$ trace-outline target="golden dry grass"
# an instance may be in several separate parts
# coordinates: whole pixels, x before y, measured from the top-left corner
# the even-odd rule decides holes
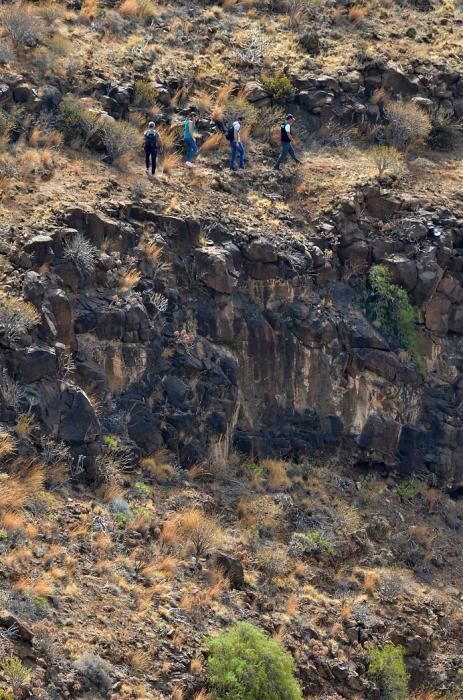
[[[4,431],[0,431],[0,459],[4,459],[12,454],[16,449],[16,445],[12,437],[8,432]]]
[[[126,271],[122,274],[119,280],[119,286],[122,292],[127,292],[136,287],[139,282],[141,278],[141,274],[135,267],[131,267]]]
[[[287,475],[288,464],[282,460],[274,459],[267,459],[262,461],[262,465],[270,474],[268,485],[271,490],[275,491],[288,488],[291,486],[291,482]]]

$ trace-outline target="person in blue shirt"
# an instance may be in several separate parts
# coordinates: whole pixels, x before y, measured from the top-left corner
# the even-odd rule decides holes
[[[184,138],[186,146],[186,167],[193,167],[193,162],[197,155],[198,151],[198,147],[196,142],[195,127],[198,119],[196,113],[191,113],[187,119],[186,118],[183,124],[184,128]]]

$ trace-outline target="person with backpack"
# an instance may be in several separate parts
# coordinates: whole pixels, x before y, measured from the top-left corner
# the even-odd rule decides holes
[[[196,142],[195,127],[197,120],[197,116],[193,111],[183,123],[184,129],[184,139],[186,146],[186,167],[193,167],[193,162],[198,153],[198,147]]]
[[[293,114],[287,114],[285,121],[281,126],[280,130],[281,134],[281,151],[273,169],[279,170],[282,163],[286,161],[289,154],[296,163],[301,164],[302,162],[297,157],[293,147],[294,139],[291,132],[291,127],[295,120]]]
[[[236,158],[239,154],[239,168],[244,170],[245,164],[245,149],[241,137],[241,128],[244,123],[244,117],[240,116],[228,129],[226,135],[226,139],[230,142],[231,150],[230,171],[234,173]]]
[[[150,173],[150,160],[151,162],[151,177],[155,177],[157,160],[157,154],[161,147],[160,138],[159,134],[155,128],[155,124],[152,120],[148,125],[148,129],[144,133],[144,147],[146,159],[146,172],[149,177]]]

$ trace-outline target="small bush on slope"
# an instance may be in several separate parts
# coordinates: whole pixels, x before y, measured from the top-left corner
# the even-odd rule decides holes
[[[215,700],[302,700],[301,688],[294,676],[294,662],[290,654],[286,651],[274,640],[269,638],[261,631],[249,623],[242,622],[234,626],[228,631],[218,637],[207,640],[211,654],[208,659],[209,684],[212,692],[211,697]]]
[[[396,646],[392,644],[387,644],[382,648],[372,647],[369,652],[369,665],[368,674],[370,678],[379,687],[383,694],[384,700],[407,700],[409,696],[408,689],[408,676],[405,665],[404,660],[405,649],[400,646]]]

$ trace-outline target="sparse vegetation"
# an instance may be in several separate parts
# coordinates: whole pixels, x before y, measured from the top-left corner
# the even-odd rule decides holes
[[[269,638],[257,628],[247,623],[240,623],[218,637],[207,640],[211,655],[207,659],[208,678],[213,698],[217,700],[264,700],[264,698],[285,698],[289,700],[302,700],[302,694],[298,683],[294,676],[294,660],[276,641]]]
[[[391,145],[400,150],[405,150],[415,143],[425,140],[428,136],[431,130],[432,124],[430,115],[423,109],[413,102],[399,102],[388,102],[387,109],[387,113],[390,120],[388,131],[388,135]]]
[[[156,101],[158,95],[158,91],[153,85],[146,81],[140,80],[136,80],[134,86],[134,94],[133,101],[135,106],[147,109],[151,108]]]
[[[36,13],[35,5],[20,2],[16,2],[1,6],[0,15],[0,24],[4,29],[7,35],[18,48],[22,48],[34,46],[40,41],[44,34],[44,28],[40,18]]]
[[[40,323],[41,317],[37,310],[31,303],[15,297],[6,297],[0,297],[0,333],[10,342],[14,342],[20,339],[29,331]]]
[[[78,233],[71,238],[65,241],[64,250],[64,255],[65,259],[73,262],[82,274],[92,274],[96,265],[96,258],[97,250],[82,234]]]
[[[389,146],[377,146],[371,148],[368,152],[378,169],[378,176],[381,178],[385,173],[398,174],[403,166],[403,155],[397,148]]]
[[[15,55],[13,50],[5,40],[0,39],[0,64],[6,64],[11,63],[14,59]]]
[[[104,119],[100,125],[103,142],[111,162],[119,164],[131,154],[138,143],[139,139],[139,135],[137,131],[130,123],[123,121],[119,121]]]

